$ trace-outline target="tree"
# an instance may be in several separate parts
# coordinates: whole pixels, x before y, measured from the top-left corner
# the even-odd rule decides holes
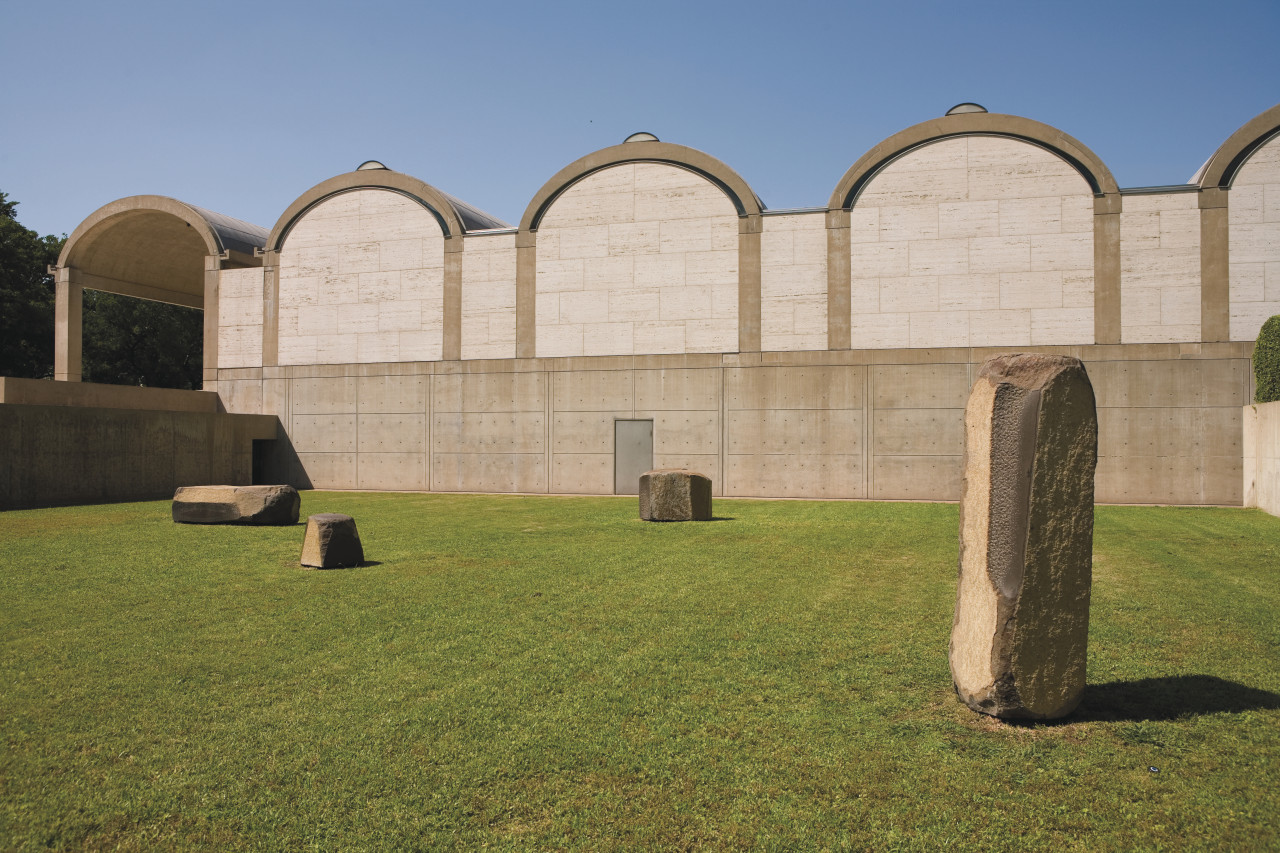
[[[202,387],[203,357],[203,311],[196,309],[132,298],[105,292],[85,290],[82,380],[101,383],[197,390]]]
[[[202,386],[203,311],[85,289],[83,311],[82,379],[90,382],[190,389],[198,389]],[[15,210],[19,204],[0,191],[0,375],[29,378],[53,377],[55,285],[46,268],[55,264],[67,237],[40,236],[18,223]]]
[[[55,298],[53,277],[46,272],[49,266],[56,263],[66,237],[42,236],[20,225],[16,217],[18,202],[9,201],[6,193],[0,191],[0,375],[30,378],[47,378],[53,375],[54,303]]]

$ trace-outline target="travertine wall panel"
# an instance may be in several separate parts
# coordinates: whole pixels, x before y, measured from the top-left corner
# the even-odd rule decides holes
[[[851,211],[851,334],[854,348],[1012,346],[1093,343],[1093,197],[1086,180],[1069,164],[1038,146],[1008,138],[975,136],[944,139],[913,150],[891,163],[870,181]]]
[[[1126,195],[1121,216],[1121,337],[1124,342],[1191,342],[1200,340],[1200,216],[1197,194],[1193,193]]]
[[[251,267],[242,269],[228,269],[219,271],[218,322],[218,367],[223,368],[256,367],[262,364],[263,304],[264,269]]]
[[[1232,340],[1255,340],[1263,322],[1271,316],[1280,313],[1280,137],[1274,137],[1251,155],[1235,176],[1228,197],[1230,293],[1230,336]]]
[[[764,351],[821,350],[827,349],[827,239],[825,210],[812,213],[767,216],[764,220],[764,229],[761,235],[761,346]]]
[[[278,361],[281,365],[334,364],[434,360],[441,359],[443,342],[443,232],[432,213],[416,201],[390,191],[364,189],[332,196],[305,213],[289,233],[280,254]]]
[[[737,350],[738,248],[738,218],[732,202],[719,188],[695,173],[667,164],[638,163],[613,166],[587,176],[564,192],[546,212],[537,231],[535,319],[538,356],[624,355],[653,353],[726,352]]]
[[[514,234],[468,235],[465,241],[462,262],[462,309],[461,330],[463,359],[510,358],[515,357],[516,319],[516,251]]]

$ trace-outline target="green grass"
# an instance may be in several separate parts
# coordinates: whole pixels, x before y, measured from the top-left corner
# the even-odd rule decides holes
[[[1280,520],[1252,510],[1103,507],[1098,510],[1088,693],[1078,715],[1058,724],[1012,726],[972,713],[953,696],[946,655],[955,592],[957,511],[955,505],[716,501],[717,522],[651,525],[637,520],[634,499],[306,493],[302,512],[342,511],[356,516],[371,566],[347,571],[300,570],[301,529],[172,525],[167,501],[0,514],[0,641],[0,845],[7,849],[583,849],[1278,849],[1280,834]]]

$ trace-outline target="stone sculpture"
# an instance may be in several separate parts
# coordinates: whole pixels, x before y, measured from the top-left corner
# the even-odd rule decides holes
[[[309,515],[300,560],[301,566],[324,569],[357,566],[364,562],[364,553],[354,519],[349,515],[333,513]]]
[[[1002,718],[1049,719],[1065,716],[1077,707],[1084,690],[1091,576],[1094,480],[1097,455],[1097,419],[1093,390],[1083,364],[1073,357],[1012,353],[991,358],[982,367],[966,405],[964,481],[960,510],[959,586],[950,647],[950,663],[957,694],[971,709]]]
[[[640,518],[647,521],[671,521],[710,520],[712,516],[711,480],[704,475],[684,469],[656,469],[642,474],[639,483],[639,508]]]
[[[180,487],[175,492],[172,504],[173,522],[205,524],[288,525],[296,524],[299,518],[300,496],[294,487],[284,485],[234,486],[213,485],[205,486]]]

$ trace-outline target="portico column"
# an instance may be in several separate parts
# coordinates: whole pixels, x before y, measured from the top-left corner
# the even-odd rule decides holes
[[[221,255],[208,255],[205,257],[203,291],[203,390],[217,391],[218,374],[219,302]]]
[[[55,327],[54,378],[58,381],[80,382],[82,373],[82,315],[83,293],[77,270],[70,267],[56,268],[55,293]]]

